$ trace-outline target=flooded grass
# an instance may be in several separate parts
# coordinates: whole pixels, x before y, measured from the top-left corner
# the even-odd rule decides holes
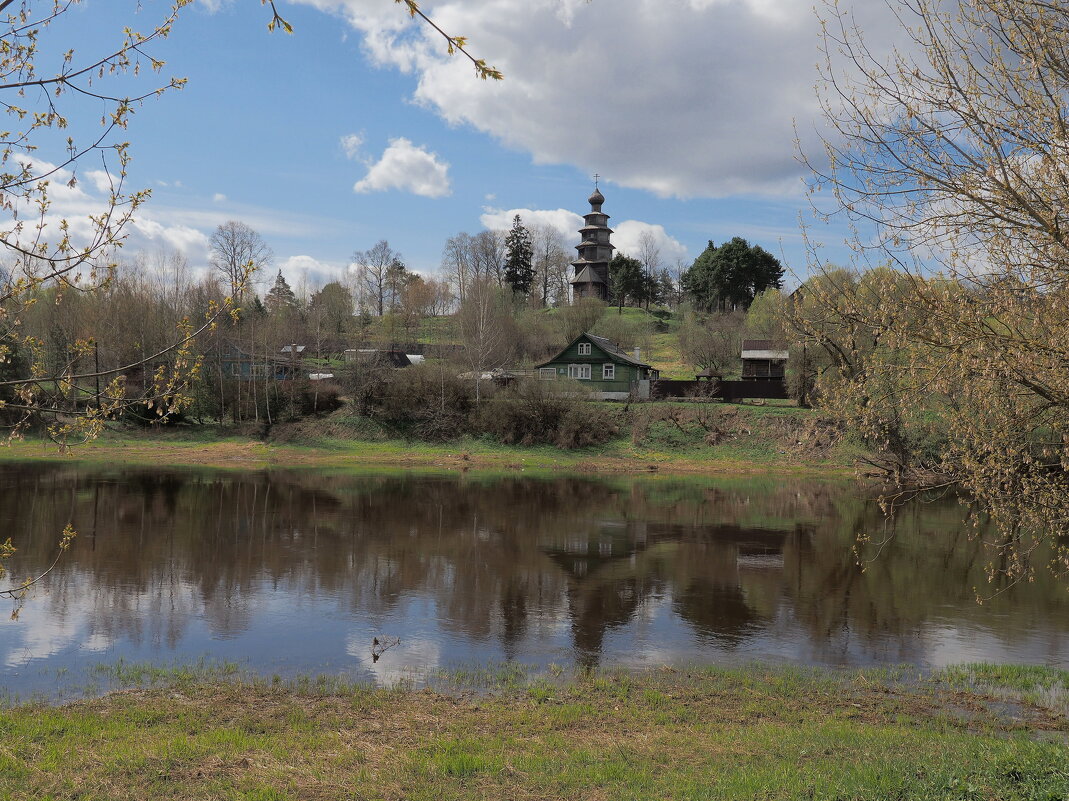
[[[118,672],[127,679],[149,682],[150,687],[57,707],[27,705],[0,712],[0,799],[74,798],[121,799],[219,798],[238,799],[507,799],[560,798],[625,799],[1064,799],[1069,793],[1065,714],[1021,700],[1012,719],[991,710],[990,695],[959,680],[969,668],[918,681],[914,669],[850,672],[761,666],[654,671],[643,673],[539,671],[506,664],[457,669],[438,677],[461,692],[369,687],[330,678],[289,681],[244,678],[225,667],[156,673],[125,665]]]
[[[936,674],[936,678],[956,687],[977,689],[1003,699],[1017,700],[1044,707],[1069,715],[1069,671],[1053,667],[1030,665],[1009,665],[982,663],[975,663],[945,668]]]

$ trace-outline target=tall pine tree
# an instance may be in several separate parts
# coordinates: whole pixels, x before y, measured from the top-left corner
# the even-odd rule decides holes
[[[532,289],[535,275],[533,264],[533,247],[530,232],[523,226],[521,218],[517,213],[514,218],[512,227],[506,237],[505,244],[506,253],[504,277],[506,282],[517,296],[524,298],[528,297]]]

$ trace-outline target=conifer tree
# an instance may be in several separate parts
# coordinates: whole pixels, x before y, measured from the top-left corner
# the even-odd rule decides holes
[[[269,312],[273,314],[281,312],[285,313],[294,310],[297,304],[295,294],[279,269],[273,286],[266,296],[266,306]]]
[[[517,213],[514,218],[512,227],[505,239],[506,256],[504,277],[506,282],[517,296],[525,299],[530,293],[533,285],[535,273],[533,266],[533,247],[530,233],[523,225],[520,217]]]

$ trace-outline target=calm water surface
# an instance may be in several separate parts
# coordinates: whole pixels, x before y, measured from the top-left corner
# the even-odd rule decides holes
[[[977,605],[975,591],[995,593],[984,577],[985,555],[965,524],[962,509],[953,498],[910,506],[898,517],[893,538],[862,572],[852,551],[858,531],[881,538],[889,532],[877,508],[851,484],[757,477],[724,480],[430,477],[406,474],[372,477],[301,471],[222,472],[163,469],[107,469],[33,463],[0,465],[0,536],[11,535],[20,549],[13,570],[22,577],[50,564],[59,532],[70,521],[80,533],[70,551],[13,622],[0,616],[0,685],[10,693],[49,692],[95,665],[123,660],[162,663],[208,659],[237,662],[261,674],[332,673],[387,682],[420,671],[502,661],[635,667],[692,662],[738,663],[758,660],[830,665],[866,665],[907,662],[927,666],[981,660],[1069,666],[1069,593],[1045,575]],[[372,641],[400,638],[400,644],[373,660]]]

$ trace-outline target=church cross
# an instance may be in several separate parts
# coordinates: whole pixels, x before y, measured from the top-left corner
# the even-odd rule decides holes
[[[595,186],[596,190],[598,188],[598,184],[599,174],[595,173],[593,177],[594,177],[595,182]]]

